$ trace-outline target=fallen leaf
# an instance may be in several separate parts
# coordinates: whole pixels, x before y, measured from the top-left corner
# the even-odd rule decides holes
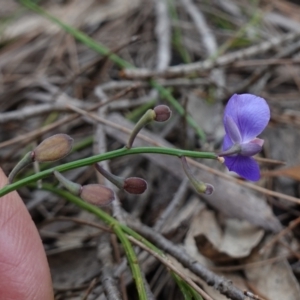
[[[295,180],[300,181],[300,165],[295,165],[297,166],[293,166],[276,170],[272,171],[262,172],[262,176],[267,177],[272,177],[283,176],[288,177]]]

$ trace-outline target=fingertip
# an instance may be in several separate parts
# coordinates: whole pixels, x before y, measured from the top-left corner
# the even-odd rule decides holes
[[[22,200],[16,192],[13,192],[1,198],[0,199],[0,291],[0,296],[7,300],[14,299],[31,300],[35,299],[54,300],[50,273],[44,249],[38,232]],[[0,168],[0,187],[2,187],[7,183],[7,179]]]

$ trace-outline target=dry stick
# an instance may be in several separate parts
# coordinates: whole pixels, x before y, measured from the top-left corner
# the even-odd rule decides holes
[[[128,239],[135,244],[141,248],[145,250],[160,261],[166,266],[173,271],[178,275],[191,286],[201,295],[206,299],[209,300],[214,300],[209,296],[192,281],[188,276],[189,275],[184,274],[177,269],[172,263],[172,262],[165,257],[160,256],[142,243],[136,239],[128,235]],[[112,230],[109,228],[98,224],[98,223],[82,220],[77,218],[67,217],[58,217],[56,218],[48,221],[51,222],[55,220],[70,221],[72,221],[81,224],[86,225],[97,228],[112,233]],[[98,249],[98,256],[103,254],[101,254]],[[106,254],[109,255],[109,253]]]
[[[218,47],[216,39],[212,31],[209,27],[206,21],[205,17],[192,0],[180,0],[183,4],[184,8],[185,8],[195,24],[196,28],[203,40],[203,43],[206,49],[207,56],[216,59],[215,55],[218,53]],[[214,82],[218,83],[216,94],[216,98],[219,99],[223,96],[223,87],[225,87],[225,83],[224,70],[215,68],[211,73],[211,77]]]
[[[265,300],[265,299],[248,291],[244,291],[245,296],[246,296],[254,300]]]
[[[95,150],[95,154],[103,153],[107,152],[106,136],[104,128],[104,124],[98,123],[96,130],[95,141]],[[113,212],[113,216],[121,223],[125,223],[125,221],[122,215],[120,201],[117,195],[115,195],[115,202],[114,200],[112,204]],[[98,114],[101,118],[105,119],[106,111],[105,107],[103,107],[98,109]],[[105,185],[112,189],[116,191],[116,187],[108,180],[104,177]],[[108,162],[104,161],[100,164],[109,172],[110,172],[110,168]],[[107,102],[107,97],[102,91],[102,96],[101,98],[105,101],[103,102]]]
[[[87,105],[83,103],[83,102],[73,98],[69,97],[61,102],[48,104],[43,104],[28,106],[22,109],[15,111],[10,112],[0,113],[0,125],[11,121],[22,121],[32,117],[54,111],[65,111],[65,102],[70,102],[74,105],[87,108],[88,110]],[[184,87],[214,84],[211,80],[199,78],[195,79],[187,79],[183,78],[183,79],[168,80],[158,81],[162,86],[179,86]],[[127,88],[133,85],[137,85],[140,87],[148,87],[151,85],[146,82],[141,82],[127,81],[126,80],[124,84],[122,81],[115,82],[106,88],[103,88],[103,90],[111,90],[123,88]],[[51,97],[53,101],[63,94],[63,90],[60,89]]]
[[[264,67],[257,69],[259,70],[254,71],[252,75],[243,82],[237,87],[235,87],[234,92],[240,92],[244,91],[248,87],[256,82],[271,69],[272,69],[272,66],[264,66]],[[300,41],[296,41],[296,42],[289,46],[290,47],[285,48],[281,51],[275,55],[275,58],[284,58],[289,56],[293,54],[299,50],[300,45]],[[229,95],[228,96],[232,94],[232,92],[231,92],[227,94]]]
[[[100,261],[102,265],[101,280],[106,296],[108,300],[117,300],[122,299],[118,289],[117,284],[114,278],[113,277],[113,269],[112,254],[111,256],[112,250],[110,244],[109,238],[109,234],[103,234],[100,238],[97,249],[97,257]]]
[[[186,87],[204,85],[209,85],[214,83],[212,81],[207,78],[176,78],[174,79],[159,79],[158,78],[157,83],[165,87],[175,87],[173,86]],[[102,84],[97,87],[96,86],[96,90],[95,94],[97,94],[97,90],[98,88],[106,92],[113,90],[114,91],[126,88],[134,84],[139,84],[141,88],[147,88],[151,86],[149,81],[136,81],[131,80],[113,81],[115,80]]]
[[[85,294],[81,300],[87,300],[88,298],[88,297],[94,288],[97,282],[97,280],[95,277],[91,282],[86,292],[85,293]]]
[[[298,218],[290,222],[290,224],[286,228],[281,231],[276,235],[262,247],[259,251],[260,254],[263,254],[266,250],[268,248],[274,244],[276,242],[282,237],[285,235],[294,228],[300,223],[300,217],[298,217]]]
[[[159,232],[163,229],[162,228],[170,216],[173,212],[181,203],[184,199],[184,197],[189,186],[189,182],[188,178],[185,178],[182,182],[180,186],[172,200],[168,206],[160,216],[153,227],[153,229]]]
[[[157,52],[156,71],[164,71],[168,67],[171,60],[171,42],[170,44],[171,38],[171,26],[168,14],[168,9],[167,0],[154,0],[155,6],[156,20],[157,20],[155,28],[155,33],[157,41]],[[159,95],[159,91],[154,88],[148,94],[151,99],[157,99]]]
[[[70,77],[57,92],[53,97],[53,101],[55,101],[59,95],[63,93],[69,85],[70,85],[80,76],[84,73],[91,69],[94,66],[104,62],[109,59],[110,55],[117,53],[125,47],[137,41],[137,36],[134,36],[127,42],[112,49],[111,48],[110,54],[98,58],[82,67],[79,71]]]
[[[14,144],[17,143],[24,141],[27,143],[32,140],[51,130],[55,129],[55,128],[70,122],[78,118],[79,114],[76,114],[69,116],[55,122],[51,124],[40,129],[40,128],[29,133],[25,135],[21,135],[17,137],[7,141],[0,143],[0,149]],[[88,111],[91,111],[103,106],[104,106],[114,101],[119,99],[127,94],[133,90],[139,88],[139,84],[135,84],[126,88],[126,89],[118,93],[110,98],[105,102],[101,103],[97,103],[97,104],[89,108]]]
[[[187,159],[189,163],[195,166],[213,174],[221,177],[225,179],[236,183],[242,186],[244,186],[262,193],[266,195],[271,196],[278,198],[284,199],[291,202],[295,203],[300,204],[300,199],[292,196],[286,195],[282,193],[276,192],[253,184],[249,182],[245,181],[235,178],[230,175],[226,174],[225,173],[209,167],[205,165],[191,159]]]
[[[148,79],[152,77],[183,77],[189,75],[193,73],[199,73],[210,70],[215,67],[228,65],[242,59],[250,57],[256,54],[261,54],[281,45],[282,44],[289,44],[300,36],[300,32],[294,32],[278,37],[273,38],[268,41],[262,43],[257,45],[252,46],[242,50],[223,55],[215,59],[208,59],[204,61],[181,65],[170,67],[164,71],[160,72],[152,70],[146,69],[127,69],[123,70],[123,74],[126,78],[139,79]]]
[[[177,269],[172,263],[172,262],[165,257],[162,257],[152,250],[144,245],[143,243],[134,238],[130,236],[129,235],[128,239],[149,253],[157,259],[175,273],[186,282],[197,292],[206,300],[213,300],[211,297],[196,284],[185,274]]]
[[[171,46],[170,48],[171,40],[171,28],[170,21],[168,13],[168,7],[167,0],[154,0],[155,4],[156,21],[155,32],[157,40],[157,62],[156,67],[157,71],[162,71],[166,69],[170,62],[171,58]]]
[[[244,293],[232,285],[231,281],[224,278],[215,274],[189,256],[184,249],[173,243],[165,238],[160,234],[156,232],[152,229],[136,221],[130,220],[128,217],[127,222],[131,228],[149,240],[162,250],[174,257],[185,267],[205,281],[207,284],[212,286],[222,294],[232,299],[237,300],[245,300]]]
[[[110,254],[111,250],[110,241],[107,239],[102,239],[98,244],[98,257],[103,265],[103,269],[101,279],[103,286],[107,296],[108,300],[122,299],[113,276],[112,259]],[[96,129],[94,144],[94,150],[95,154],[102,153],[106,152],[106,135],[104,131],[103,124],[98,123]],[[112,206],[113,214],[120,222],[125,223],[122,214],[120,207],[120,201],[117,195],[115,195],[115,199]],[[115,186],[104,177],[105,185],[115,190]],[[103,107],[98,109],[98,114],[104,117],[106,112],[105,107]],[[105,169],[109,171],[109,166],[107,161],[104,161],[102,164]],[[120,278],[120,282],[123,286],[124,282],[123,277],[121,274]],[[107,101],[106,95],[104,95],[103,100]],[[109,251],[104,251],[107,249]],[[101,175],[97,172],[96,173],[100,175]]]

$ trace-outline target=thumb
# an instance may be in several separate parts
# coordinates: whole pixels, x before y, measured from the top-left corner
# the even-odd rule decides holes
[[[13,192],[0,198],[0,291],[1,299],[12,300],[54,300],[50,273],[42,243],[37,230],[22,200],[16,192]],[[0,167],[0,187],[2,187],[8,182]]]

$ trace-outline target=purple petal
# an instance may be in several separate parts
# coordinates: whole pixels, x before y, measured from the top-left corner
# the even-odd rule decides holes
[[[222,150],[225,151],[229,149],[230,149],[233,144],[232,140],[230,139],[229,135],[226,134],[223,141]]]
[[[260,172],[259,167],[257,163],[253,158],[239,155],[232,157],[224,157],[225,159],[225,165],[227,166],[230,171],[234,171],[235,172],[242,177],[248,180],[252,181],[256,181],[260,179]]]
[[[242,138],[239,130],[236,124],[233,120],[229,115],[225,115],[224,118],[224,124],[225,130],[228,135],[234,144],[235,143],[240,143],[242,142]]]
[[[227,117],[230,116],[236,124],[241,134],[242,138],[242,142],[248,142],[253,139],[262,132],[267,125],[269,121],[270,117],[270,110],[268,105],[264,99],[250,94],[243,94],[239,95],[235,94],[229,100],[224,113],[224,117],[223,121],[225,126]],[[227,133],[228,128],[225,127],[226,133]]]

